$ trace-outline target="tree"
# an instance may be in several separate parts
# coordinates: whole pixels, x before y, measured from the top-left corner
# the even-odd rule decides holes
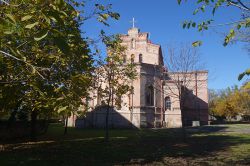
[[[8,111],[18,106],[22,103],[29,106],[31,110],[31,120],[35,123],[38,112],[45,110],[58,111],[65,111],[66,109],[72,112],[76,108],[80,106],[81,98],[85,96],[91,80],[91,74],[93,70],[93,56],[86,38],[82,38],[82,32],[80,28],[85,20],[97,15],[97,20],[106,25],[108,18],[118,19],[120,15],[111,11],[111,5],[106,6],[97,4],[91,15],[86,16],[83,9],[85,3],[72,0],[61,0],[51,1],[31,0],[27,1],[17,0],[10,1],[2,0],[0,2],[0,53],[1,75],[0,74],[1,96],[0,101],[2,110]],[[16,89],[17,95],[11,96],[7,93]]]
[[[231,87],[233,88],[228,88],[224,90],[218,91],[220,92],[216,92],[215,91],[216,97],[210,99],[210,113],[212,113],[212,115],[218,119],[225,119],[230,120],[238,115],[240,115],[243,117],[249,117],[250,111],[249,113],[250,105],[250,96],[248,92],[243,89],[239,89],[236,87]]]
[[[106,132],[105,137],[107,142],[109,139],[109,117],[110,109],[120,108],[122,103],[121,99],[123,95],[133,92],[133,87],[131,83],[136,77],[136,72],[135,65],[132,63],[123,64],[123,55],[125,54],[126,48],[121,45],[121,39],[117,36],[105,36],[103,33],[103,41],[107,48],[107,55],[104,60],[100,62],[100,66],[96,70],[96,74],[95,74],[99,81],[94,83],[98,92],[98,94],[102,99],[102,106],[106,107],[105,132]]]
[[[165,60],[169,74],[170,79],[169,86],[167,86],[168,89],[166,93],[170,96],[176,99],[179,104],[179,106],[181,113],[182,125],[184,129],[185,123],[184,115],[185,113],[185,108],[187,105],[187,99],[190,98],[190,94],[193,93],[197,95],[197,88],[206,85],[203,83],[207,81],[206,75],[205,77],[200,77],[197,72],[198,69],[201,69],[202,65],[200,59],[198,51],[196,48],[193,48],[187,44],[180,44],[180,46],[176,48],[171,46],[168,49],[168,57],[165,57]]]
[[[209,109],[209,114],[214,117],[216,116],[216,114],[215,105],[217,104],[217,100],[219,96],[219,94],[217,93],[218,92],[212,89],[209,89],[208,93],[209,92],[208,96],[209,94],[208,101],[209,99],[208,103]]]
[[[225,26],[229,26],[230,30],[225,37],[223,45],[225,46],[240,33],[235,33],[240,30],[244,32],[248,32],[250,27],[250,4],[245,0],[196,0],[196,2],[195,3],[199,6],[194,10],[193,15],[196,15],[201,12],[205,12],[210,9],[212,15],[214,16],[218,10],[222,8],[226,8],[230,11],[230,7],[234,7],[240,10],[241,14],[242,13],[240,17],[236,20],[230,22],[218,24],[214,24],[214,20],[212,19],[205,20],[199,23],[197,23],[193,20],[189,21],[185,21],[183,24],[183,28],[185,28],[189,29],[190,27],[197,28],[199,32],[202,31],[207,30],[212,27]],[[247,70],[239,75],[238,79],[240,80],[246,75],[250,75],[250,69],[247,69]],[[198,46],[202,44],[202,41],[195,41],[197,42],[193,42],[193,46]],[[247,36],[242,37],[241,35],[241,40],[243,40],[248,43],[249,43],[249,39],[246,39]],[[179,4],[185,0],[177,0]]]

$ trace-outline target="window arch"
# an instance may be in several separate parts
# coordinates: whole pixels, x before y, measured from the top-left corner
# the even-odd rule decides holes
[[[126,63],[126,55],[123,55],[123,63]]]
[[[149,106],[153,106],[154,104],[154,90],[152,85],[151,85],[147,87],[146,90],[146,105]]]
[[[165,110],[171,110],[171,102],[170,97],[165,97]]]
[[[134,62],[135,57],[134,54],[131,54],[131,63],[135,63]]]
[[[134,49],[135,49],[136,45],[136,43],[135,39],[132,39],[131,42],[131,48]]]
[[[143,59],[142,54],[139,54],[139,63],[142,63],[143,61]]]

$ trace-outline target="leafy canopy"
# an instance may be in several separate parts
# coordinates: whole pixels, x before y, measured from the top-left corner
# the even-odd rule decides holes
[[[89,45],[86,39],[82,37],[83,33],[80,28],[83,24],[85,20],[94,17],[103,24],[107,25],[108,18],[118,19],[120,15],[111,11],[111,5],[105,6],[100,4],[96,4],[91,15],[86,16],[84,10],[85,3],[72,0],[57,0],[53,1],[33,0],[19,0],[7,1],[1,0],[0,5],[0,62],[1,66],[0,85],[0,99],[1,111],[8,111],[12,109],[16,109],[22,105],[29,106],[29,110],[51,110],[71,112],[80,106],[82,97],[86,95],[92,78],[93,64],[93,55],[89,49]]]

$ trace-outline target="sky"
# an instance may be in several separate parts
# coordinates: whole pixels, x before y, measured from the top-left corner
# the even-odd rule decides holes
[[[211,14],[211,10],[204,13],[199,13],[194,16],[193,12],[196,8],[193,0],[178,6],[177,0],[113,0],[99,1],[89,0],[86,4],[86,14],[90,13],[95,3],[103,3],[112,4],[113,10],[119,13],[121,17],[118,21],[109,21],[110,26],[109,27],[102,25],[94,19],[87,20],[81,29],[85,32],[85,35],[93,39],[97,39],[100,31],[102,29],[108,34],[127,34],[128,29],[132,27],[131,21],[133,17],[137,21],[135,25],[142,32],[150,32],[150,40],[154,43],[161,45],[163,53],[167,55],[167,47],[170,43],[171,45],[181,43],[193,42],[197,40],[202,40],[203,44],[199,48],[199,53],[200,51],[202,61],[205,65],[205,69],[209,71],[208,88],[211,89],[224,89],[231,86],[236,85],[240,86],[244,81],[237,81],[238,74],[250,67],[250,55],[243,49],[244,45],[238,42],[229,45],[225,48],[223,45],[224,34],[229,31],[229,27],[225,26],[216,26],[204,32],[199,32],[195,29],[191,29],[187,30],[182,28],[182,23],[186,20],[192,20],[199,21],[211,18],[214,20],[214,24],[216,25],[233,21],[239,19],[241,14],[238,9],[231,7],[224,7],[216,13],[214,17]],[[100,45],[101,49],[105,50],[101,44]]]

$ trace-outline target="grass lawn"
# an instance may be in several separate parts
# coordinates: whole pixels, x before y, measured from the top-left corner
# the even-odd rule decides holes
[[[23,140],[19,140],[19,142],[0,143],[0,166],[11,165],[51,165],[55,166],[68,165],[140,165],[185,165],[250,165],[250,125],[245,124],[237,125],[225,125],[207,126],[196,128],[186,128],[186,141],[183,140],[181,129],[148,129],[136,130],[114,129],[110,130],[111,139],[107,144],[104,140],[104,130],[98,129],[81,129],[69,128],[68,135],[63,136],[63,126],[54,124],[49,127],[48,133],[39,137],[37,142],[30,142]]]

